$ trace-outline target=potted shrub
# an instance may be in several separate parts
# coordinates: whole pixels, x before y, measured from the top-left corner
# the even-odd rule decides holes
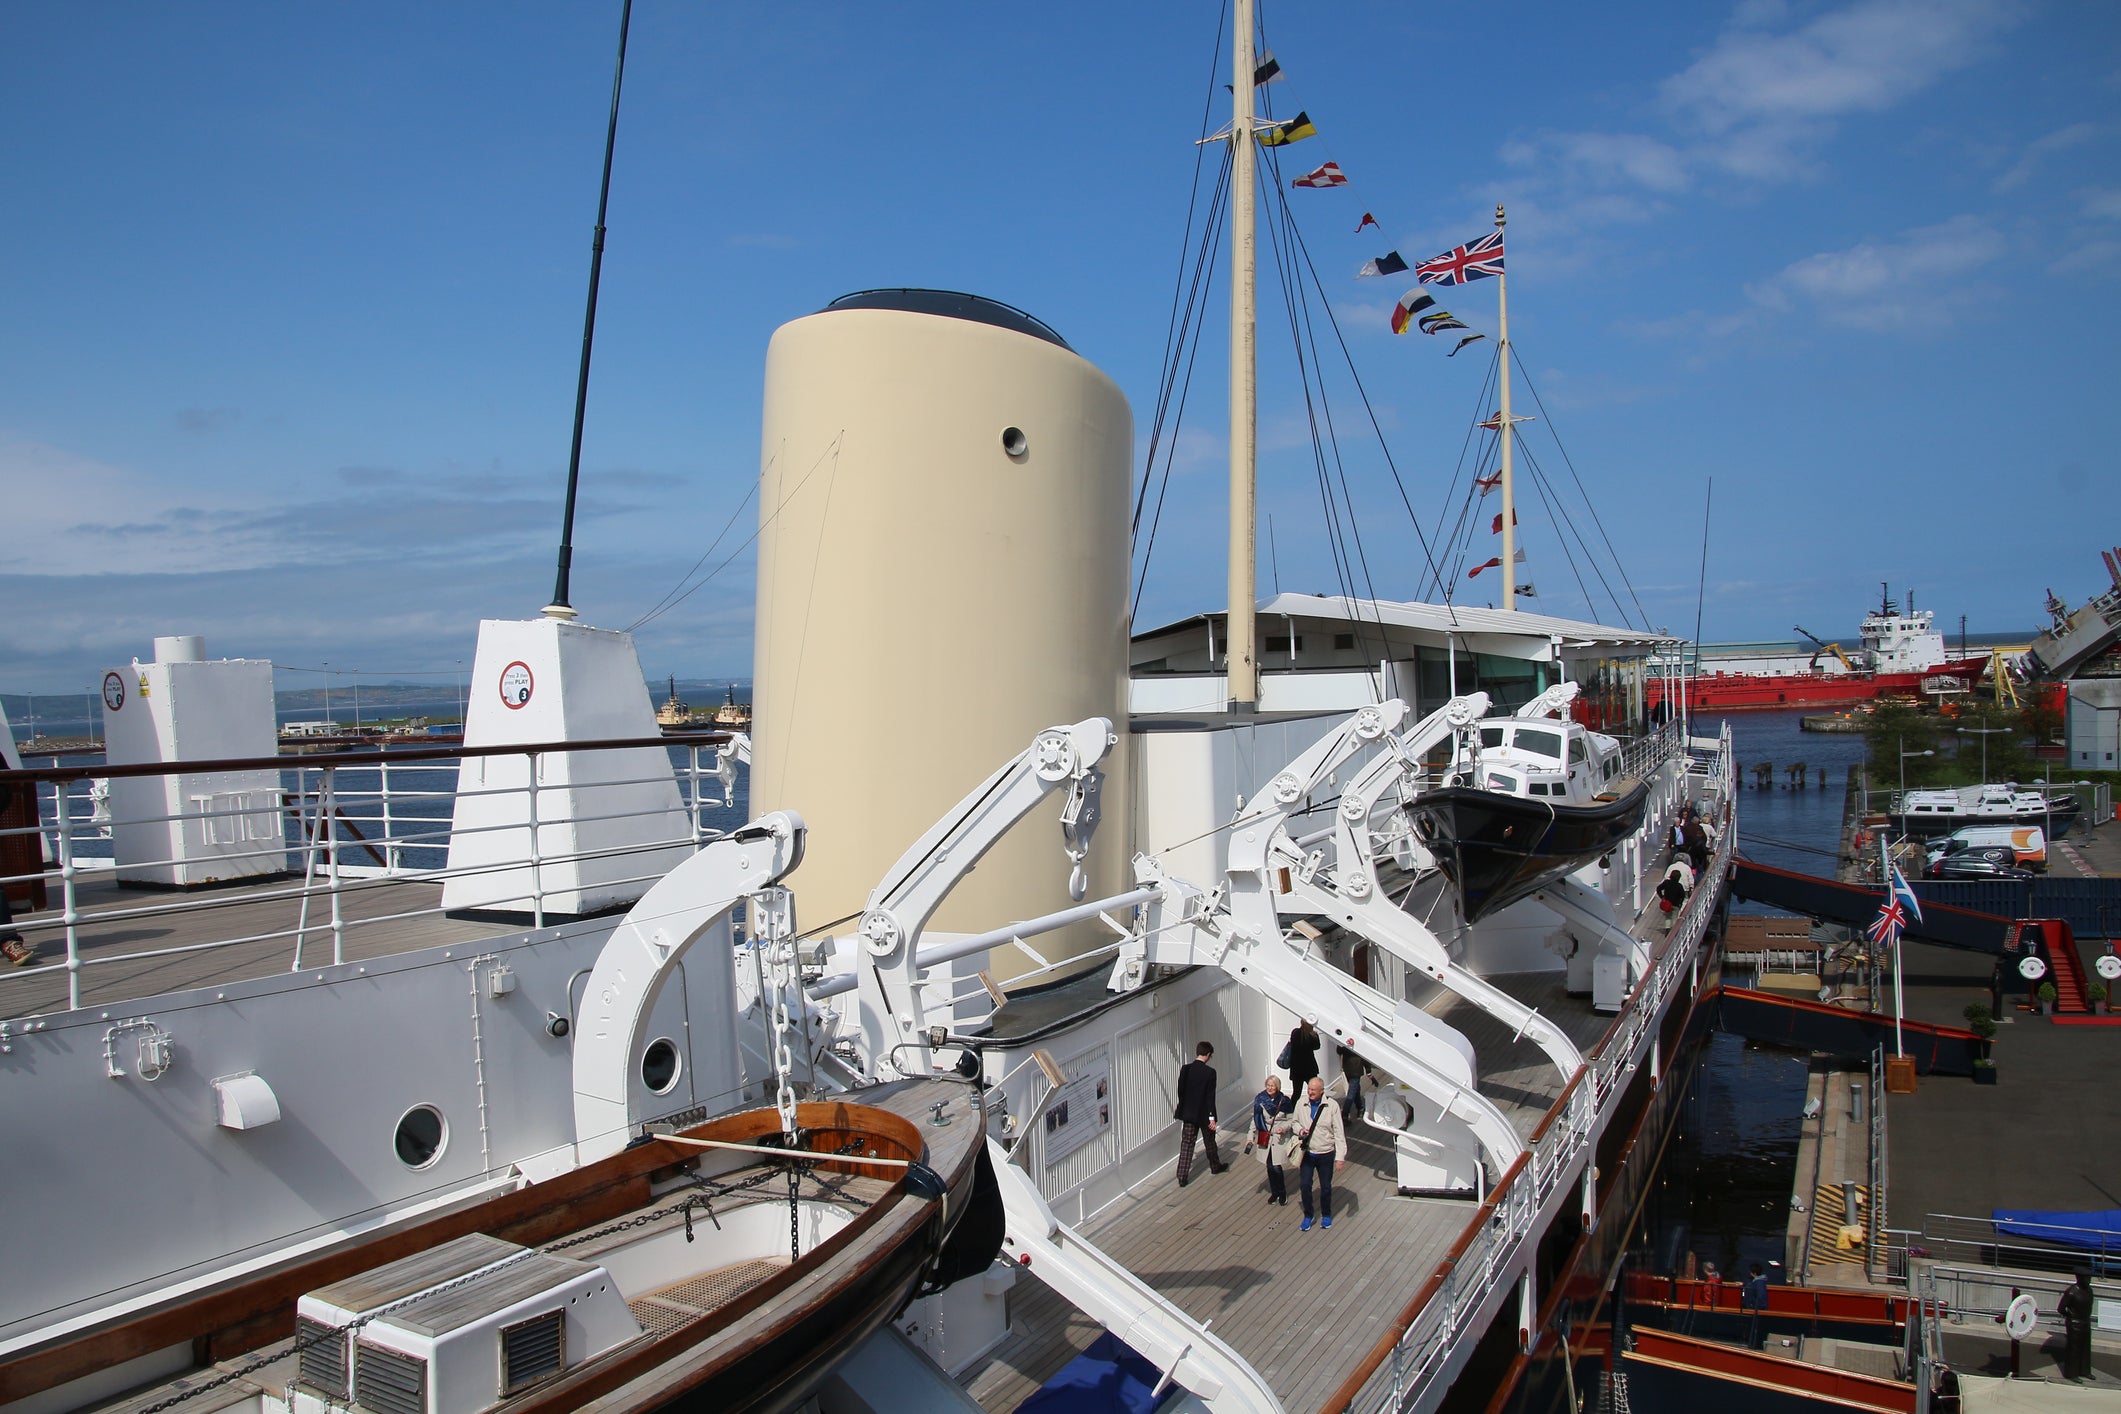
[[[1993,1086],[1997,1084],[1997,1071],[1993,1060],[1984,1057],[1973,1062],[1972,1069],[1972,1077],[1975,1084]]]
[[[1974,1053],[1977,1060],[1984,1060],[1991,1056],[1992,1043],[1997,1031],[1997,1024],[1984,1008],[1969,1008],[1970,1012],[1979,1012],[1969,1017],[1969,1028],[1977,1037],[1974,1047]]]
[[[2095,1014],[2105,1016],[2108,1012],[2108,990],[2104,982],[2094,980],[2087,988],[2087,998]]]
[[[2036,995],[2041,1013],[2047,1016],[2053,1015],[2058,993],[2053,981],[2042,981],[2037,990]]]

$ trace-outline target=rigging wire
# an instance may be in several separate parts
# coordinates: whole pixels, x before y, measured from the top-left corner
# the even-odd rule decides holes
[[[1581,497],[1587,508],[1634,606],[1642,627],[1648,629],[1650,625],[1648,616],[1643,609],[1621,561],[1598,515],[1595,503],[1590,497],[1574,464],[1559,436],[1558,430],[1522,360],[1518,358],[1513,344],[1510,352],[1514,365],[1524,377],[1527,388],[1531,391],[1549,433],[1553,437]]]
[[[1294,246],[1311,278],[1311,284],[1317,292],[1336,340],[1398,493],[1422,548],[1424,560],[1432,576],[1437,573],[1437,561],[1428,537],[1414,509],[1404,481],[1384,435],[1379,418],[1355,363],[1344,332],[1332,312],[1332,307],[1301,231],[1294,226],[1293,220],[1290,228]],[[1286,207],[1286,195],[1278,191],[1277,195]]]
[[[1145,463],[1143,482],[1137,496],[1130,534],[1138,534],[1149,478],[1148,467],[1152,466],[1169,403],[1175,344],[1185,337],[1179,321],[1180,293],[1186,282],[1187,257],[1193,248],[1193,226],[1199,206],[1199,187],[1205,156],[1205,142],[1214,99],[1214,79],[1220,54],[1222,34],[1228,15],[1227,3],[1220,12],[1215,44],[1211,52],[1208,87],[1200,125],[1201,141],[1196,143],[1196,160],[1189,198],[1187,220],[1181,245],[1161,366],[1164,372],[1156,410],[1153,416],[1149,451]],[[1220,207],[1221,182],[1227,182],[1227,147],[1224,174],[1218,185],[1217,194],[1210,207],[1211,221]],[[1199,290],[1200,266],[1196,261],[1193,288]],[[1194,303],[1190,294],[1185,308],[1189,322]]]
[[[843,429],[820,454],[818,459],[772,511],[762,518],[757,528],[704,577],[662,607],[636,620],[626,631],[631,632],[676,607],[713,580],[757,541],[769,525],[773,524],[821,466],[830,458],[835,466],[844,436]]]
[[[1569,524],[1562,510],[1557,506],[1546,477],[1539,471],[1535,463],[1527,453],[1526,462],[1532,473],[1533,488],[1544,506],[1551,521],[1557,528],[1557,535],[1564,560],[1576,581],[1586,606],[1587,618],[1594,622],[1598,619],[1598,612],[1586,586],[1575,554],[1570,550],[1566,533],[1560,528]]]
[[[687,582],[701,567],[720,545],[743,511],[750,504],[765,473],[763,468],[759,478],[753,479],[745,495],[714,539],[702,554],[678,579],[675,585],[645,613],[628,626],[627,632],[650,620],[669,606],[673,596],[679,593]],[[769,459],[767,470],[772,465]]]
[[[1341,593],[1352,604],[1355,599],[1354,564],[1348,553],[1351,515],[1344,519],[1333,491],[1318,430],[1319,410],[1312,391],[1311,366],[1305,355],[1297,311],[1300,295],[1293,282],[1292,261],[1283,257],[1284,223],[1274,220],[1272,207],[1266,224],[1277,277],[1282,284],[1283,306],[1289,325],[1310,434],[1315,476],[1336,577]],[[1258,168],[1262,188],[1270,181],[1279,190],[1279,165],[1271,157]]]
[[[1581,587],[1584,583],[1573,554],[1568,547],[1568,535],[1574,534],[1592,571],[1612,603],[1615,614],[1624,624],[1628,622],[1626,609],[1604,575],[1601,565],[1574,519],[1563,505],[1559,490],[1553,486],[1537,459],[1528,447],[1523,449],[1526,462],[1544,499],[1550,495],[1549,513],[1561,542],[1562,549]],[[1584,594],[1587,609],[1594,621],[1600,616],[1595,604],[1585,587]]]
[[[1466,454],[1473,447],[1480,421],[1480,409],[1486,406],[1500,365],[1498,351],[1491,354],[1480,390],[1476,397],[1473,415],[1469,420],[1449,485],[1455,488],[1460,473],[1464,470]],[[1455,544],[1459,532],[1480,500],[1477,485],[1468,485],[1468,502],[1461,506],[1457,523],[1453,527],[1450,540],[1443,541],[1443,522],[1450,509],[1448,499],[1439,507],[1436,532],[1439,542],[1447,545],[1443,559],[1449,560],[1449,546]],[[1448,602],[1456,586],[1456,574],[1464,568],[1462,564],[1453,567],[1452,580],[1446,583],[1435,565],[1431,565],[1431,578],[1424,581],[1424,588],[1433,583],[1437,594]],[[1473,469],[1473,479],[1476,483],[1481,476],[1492,447],[1484,443]]]
[[[1129,612],[1130,623],[1139,604],[1149,567],[1177,449],[1177,432],[1190,397],[1192,375],[1201,349],[1200,326],[1193,318],[1194,308],[1204,308],[1205,297],[1212,289],[1212,271],[1215,257],[1219,252],[1224,223],[1220,209],[1222,195],[1227,189],[1232,163],[1227,153],[1217,185],[1215,219],[1203,233],[1200,257],[1195,264],[1194,283],[1195,296],[1189,297],[1187,323],[1193,329],[1177,403],[1171,419],[1171,435],[1164,447],[1164,464],[1158,480],[1157,498],[1146,541],[1136,536],[1142,563],[1136,577]],[[1149,457],[1151,466],[1162,432],[1161,419],[1152,439]],[[1166,382],[1178,375],[1175,367],[1166,371]],[[1145,473],[1143,491],[1145,495],[1148,477]]]

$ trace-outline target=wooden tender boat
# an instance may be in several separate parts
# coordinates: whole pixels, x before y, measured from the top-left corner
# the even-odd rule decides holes
[[[843,1359],[926,1287],[986,1268],[1000,1248],[999,1200],[987,1162],[979,1088],[953,1079],[923,1079],[873,1087],[850,1099],[805,1103],[797,1108],[797,1161],[784,1156],[780,1115],[770,1108],[727,1115],[675,1134],[645,1136],[623,1152],[554,1178],[273,1267],[174,1304],[19,1353],[0,1367],[0,1403],[26,1398],[119,1363],[187,1343],[208,1367],[141,1390],[117,1407],[276,1408],[311,1414],[354,1406],[380,1414],[481,1414],[485,1411],[647,1410],[681,1400],[714,1410],[773,1412],[797,1407]]]

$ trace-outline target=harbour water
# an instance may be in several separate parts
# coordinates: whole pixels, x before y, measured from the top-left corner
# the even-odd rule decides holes
[[[1702,1046],[1637,1239],[1641,1270],[1669,1273],[1681,1270],[1689,1253],[1731,1275],[1758,1260],[1776,1281],[1784,1278],[1786,1230],[1808,1074],[1807,1055],[1713,1033]],[[1745,788],[1739,802],[1741,853],[1762,863],[1818,874],[1832,874],[1850,767],[1864,760],[1861,735],[1821,735],[1800,730],[1801,710],[1734,714],[1729,717]],[[1754,764],[1773,762],[1777,785],[1768,791],[1752,788]],[[1806,789],[1789,789],[1787,767],[1801,761],[1809,768]],[[1725,719],[1696,719],[1697,735],[1715,735]],[[1739,902],[1733,911],[1768,911]],[[1822,766],[1828,774],[1824,790],[1818,782]]]

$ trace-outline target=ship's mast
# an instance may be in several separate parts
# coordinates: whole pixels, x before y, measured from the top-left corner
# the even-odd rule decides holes
[[[1230,407],[1230,467],[1228,581],[1227,692],[1231,712],[1247,712],[1256,709],[1258,694],[1255,611],[1256,585],[1256,291],[1253,0],[1234,0],[1234,25],[1232,153]]]
[[[1498,271],[1499,382],[1500,400],[1498,423],[1500,439],[1501,549],[1504,595],[1503,610],[1516,610],[1515,526],[1513,470],[1513,424],[1510,375],[1511,350],[1507,318],[1507,271]],[[1501,233],[1506,224],[1505,208],[1498,203],[1495,216],[1495,228]]]

